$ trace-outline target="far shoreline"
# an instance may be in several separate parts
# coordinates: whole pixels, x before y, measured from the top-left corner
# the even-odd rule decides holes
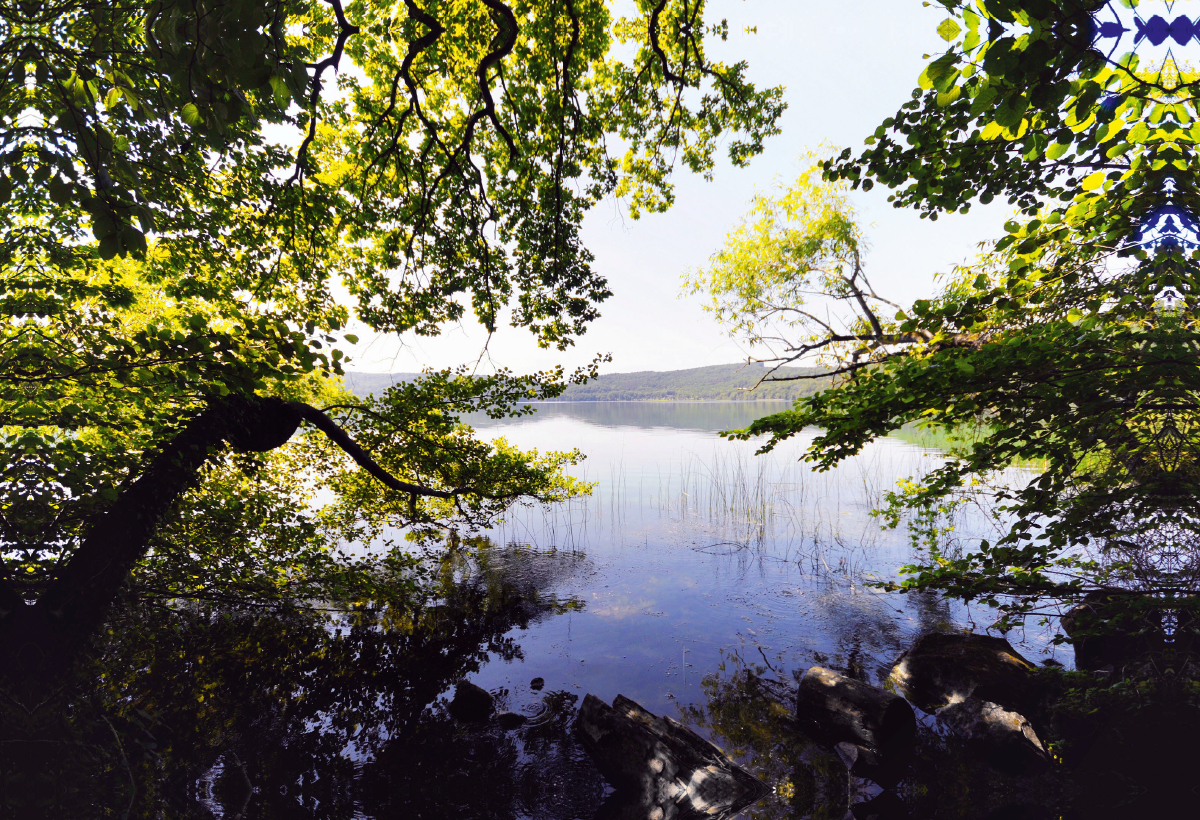
[[[548,399],[530,400],[518,403],[529,404],[591,404],[624,403],[679,404],[721,403],[734,404],[765,403],[794,403],[793,399],[775,399],[766,398],[762,399]]]

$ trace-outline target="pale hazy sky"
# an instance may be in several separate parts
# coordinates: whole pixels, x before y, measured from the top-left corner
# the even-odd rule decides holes
[[[614,294],[601,308],[602,315],[570,352],[538,350],[527,331],[505,325],[491,340],[482,370],[504,366],[523,373],[561,363],[572,369],[600,353],[613,354],[607,372],[678,369],[745,360],[746,353],[701,309],[699,297],[679,298],[681,272],[703,266],[742,214],[754,192],[796,177],[807,149],[826,142],[859,150],[866,138],[909,97],[927,60],[922,55],[945,50],[935,28],[946,12],[917,0],[717,0],[709,3],[710,20],[729,19],[730,40],[709,55],[727,62],[748,59],[750,79],[760,86],[783,85],[789,107],[782,120],[782,132],[746,170],[720,166],[712,183],[682,171],[676,178],[677,202],[670,212],[632,221],[617,202],[602,203],[584,222],[583,237]],[[934,292],[933,276],[974,255],[977,242],[999,237],[1009,207],[998,203],[931,223],[912,212],[893,209],[886,201],[887,189],[878,187],[869,194],[858,193],[854,201],[869,229],[868,274],[881,294],[903,304]],[[348,369],[378,372],[402,372],[475,363],[486,336],[477,324],[465,321],[435,338],[362,336]],[[746,26],[757,26],[757,34],[743,33]]]

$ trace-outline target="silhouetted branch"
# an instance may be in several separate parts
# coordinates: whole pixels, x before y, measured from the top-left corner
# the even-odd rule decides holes
[[[349,37],[361,31],[360,27],[350,24],[345,16],[341,0],[325,0],[334,10],[339,29],[338,36],[333,53],[324,59],[309,66],[314,72],[311,82],[311,89],[309,102],[311,109],[308,131],[297,152],[295,169],[287,184],[294,182],[302,175],[306,163],[308,150],[316,136],[317,126],[317,108],[322,87],[321,77],[325,70],[331,67],[336,68],[339,64]]]

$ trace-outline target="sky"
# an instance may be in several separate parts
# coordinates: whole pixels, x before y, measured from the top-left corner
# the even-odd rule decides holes
[[[826,143],[859,151],[878,125],[910,97],[929,55],[945,50],[935,28],[946,16],[941,7],[911,0],[709,0],[709,20],[729,19],[730,41],[709,47],[712,59],[749,61],[748,77],[759,86],[783,85],[788,108],[781,121],[782,131],[746,169],[720,164],[711,182],[682,170],[676,176],[676,203],[669,212],[631,220],[619,201],[603,201],[584,221],[582,236],[614,295],[601,305],[601,315],[570,351],[539,350],[527,331],[505,325],[491,338],[473,321],[447,326],[440,338],[383,336],[355,329],[362,340],[346,352],[353,358],[347,369],[368,372],[406,372],[469,365],[485,373],[504,366],[516,372],[540,371],[560,363],[571,370],[606,352],[613,357],[603,372],[671,370],[744,361],[750,352],[730,338],[702,306],[702,296],[680,297],[682,272],[702,268],[745,212],[754,193],[796,178],[808,150]],[[869,193],[856,192],[853,201],[867,229],[870,250],[865,259],[866,272],[880,294],[905,305],[936,292],[935,276],[974,256],[979,242],[1000,237],[1009,207],[999,202],[933,222],[887,204],[888,188],[880,186]]]

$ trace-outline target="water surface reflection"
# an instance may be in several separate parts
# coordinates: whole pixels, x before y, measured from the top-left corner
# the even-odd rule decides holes
[[[746,423],[734,413],[762,412],[763,407],[734,404],[600,408],[557,405],[531,418],[490,425],[489,432],[523,446],[584,448],[596,493],[585,505],[548,511],[518,509],[488,537],[464,541],[388,607],[365,601],[266,611],[131,602],[114,623],[96,658],[81,663],[77,685],[25,703],[10,699],[4,713],[5,799],[29,816],[306,817],[442,817],[553,818],[634,817],[617,802],[571,731],[576,710],[588,692],[608,702],[621,693],[658,715],[676,718],[719,745],[773,790],[747,813],[751,817],[843,817],[848,809],[880,799],[877,787],[849,777],[840,760],[805,737],[794,721],[794,690],[801,672],[816,663],[874,685],[883,685],[896,658],[919,635],[973,626],[977,613],[933,596],[882,594],[865,584],[871,577],[891,577],[914,553],[905,533],[882,531],[870,512],[898,478],[928,469],[928,452],[897,439],[879,441],[835,471],[816,475],[795,460],[803,443],[754,460],[751,445],[720,441],[712,431]],[[984,794],[967,778],[941,797],[928,796],[929,781],[918,767],[912,791],[935,816],[970,816],[968,793]],[[1073,661],[1047,628],[1009,637],[1033,660]],[[456,699],[471,684],[486,691],[487,714],[474,716]],[[987,522],[964,517],[958,523],[965,534]],[[930,757],[924,764],[931,773],[947,761]],[[997,796],[987,810],[1009,806]]]

